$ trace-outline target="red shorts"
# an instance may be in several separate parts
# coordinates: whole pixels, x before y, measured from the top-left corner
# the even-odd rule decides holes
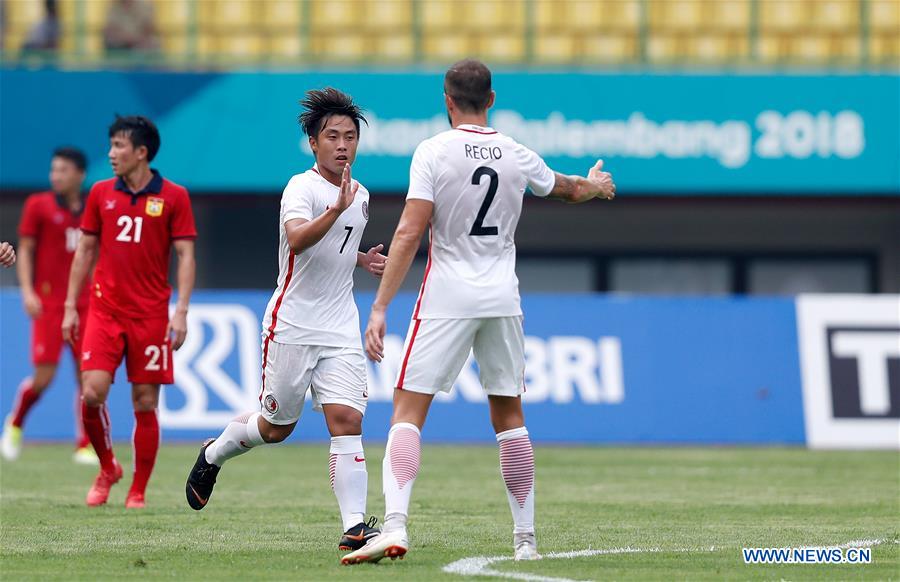
[[[40,317],[32,321],[32,361],[34,365],[57,365],[64,342],[61,329],[64,313],[63,306],[44,308]],[[81,342],[79,338],[71,349],[77,364],[80,358]],[[79,309],[79,318],[84,322],[88,312],[87,305]]]
[[[171,344],[166,334],[168,322],[168,313],[162,316],[137,319],[113,315],[97,309],[90,309],[84,328],[81,365],[82,371],[97,370],[105,371],[113,375],[124,357],[126,362],[127,377],[129,382],[136,384],[174,384]]]

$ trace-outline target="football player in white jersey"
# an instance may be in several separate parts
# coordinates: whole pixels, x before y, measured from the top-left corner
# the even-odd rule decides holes
[[[349,96],[333,88],[308,92],[301,104],[305,109],[299,119],[316,160],[314,168],[292,177],[282,193],[279,226],[279,272],[276,289],[268,305],[263,322],[263,359],[260,409],[232,420],[218,438],[205,442],[186,483],[186,500],[195,511],[206,506],[223,462],[263,444],[281,442],[289,436],[299,420],[308,390],[312,393],[314,409],[323,411],[331,437],[329,472],[342,517],[344,534],[339,543],[341,550],[357,549],[378,532],[372,520],[365,522],[367,473],[361,437],[363,416],[367,403],[367,382],[358,315],[352,292],[354,267],[361,267],[380,278],[387,263],[380,244],[365,253],[357,252],[368,220],[369,192],[351,177],[350,168],[355,158],[363,115]]]
[[[393,414],[383,466],[383,487],[386,509],[383,533],[372,538],[364,547],[341,558],[345,565],[403,556],[409,547],[406,525],[411,491],[419,469],[421,430],[435,393],[450,390],[472,349],[479,365],[481,382],[489,400],[490,416],[500,447],[500,464],[514,523],[515,559],[538,559],[534,526],[534,464],[532,447],[525,425],[520,395],[524,390],[524,347],[523,320],[516,276],[514,235],[527,187],[537,196],[573,203],[614,198],[615,185],[599,160],[586,177],[555,174],[537,154],[487,126],[487,112],[494,102],[490,70],[480,61],[464,60],[450,67],[444,78],[445,101],[452,128],[420,143],[411,164],[407,202],[390,247],[390,258],[373,305],[365,336],[367,355],[377,362],[383,358],[386,311],[406,275],[427,225],[431,226],[429,258],[405,345],[395,389]]]

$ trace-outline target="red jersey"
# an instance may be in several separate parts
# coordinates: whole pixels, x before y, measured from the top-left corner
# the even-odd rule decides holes
[[[80,214],[73,213],[63,197],[50,191],[32,194],[26,200],[18,231],[20,237],[30,237],[35,239],[35,254],[33,280],[34,289],[40,298],[44,308],[62,308],[66,298],[70,268],[81,232],[79,228]],[[88,290],[84,289],[79,299],[79,306],[86,306],[88,301]]]
[[[159,317],[160,312],[168,316],[168,306],[171,290],[168,280],[168,271],[172,240],[181,238],[194,239],[197,233],[187,189],[163,178],[157,171],[153,169],[153,178],[144,189],[136,193],[131,192],[121,178],[107,179],[94,184],[88,197],[81,226],[83,232],[99,236],[99,257],[90,291],[92,309],[98,308],[108,313],[134,318]]]

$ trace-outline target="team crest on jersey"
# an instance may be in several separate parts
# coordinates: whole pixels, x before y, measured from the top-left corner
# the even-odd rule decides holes
[[[270,394],[265,396],[264,401],[264,405],[266,410],[273,414],[278,410],[278,404],[276,399]]]
[[[158,217],[162,215],[163,211],[164,204],[164,200],[160,198],[152,197],[148,197],[145,210],[147,215],[151,217]]]
[[[365,219],[368,220],[369,216],[368,202],[367,201],[363,201],[362,206],[362,213]]]
[[[106,200],[105,203],[105,210],[114,210],[116,205],[116,201],[114,200]]]

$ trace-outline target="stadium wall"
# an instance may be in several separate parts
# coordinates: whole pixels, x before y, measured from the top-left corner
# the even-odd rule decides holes
[[[524,295],[527,364],[525,401],[529,429],[536,442],[655,444],[800,445],[834,448],[900,448],[900,296],[802,296],[796,299],[776,298],[698,299],[630,298],[595,295]],[[260,319],[270,294],[256,291],[200,292],[192,303],[187,342],[174,357],[176,384],[164,389],[160,409],[165,439],[196,439],[215,434],[234,415],[257,407],[260,375]],[[493,442],[493,438],[475,366],[465,366],[451,394],[438,398],[424,434],[427,440],[446,442]],[[389,312],[386,361],[369,367],[369,410],[363,427],[368,439],[386,439],[392,389],[415,294],[402,294]],[[0,295],[0,379],[3,413],[9,412],[18,382],[28,373],[29,324],[15,290],[1,290]],[[26,438],[52,440],[69,439],[73,433],[71,364],[67,357],[55,386],[37,406],[26,428]],[[132,425],[128,384],[121,369],[110,397],[114,439],[129,439]],[[307,405],[294,441],[326,440],[324,422]],[[374,296],[361,292],[357,298],[363,321]]]
[[[897,196],[900,191],[900,142],[896,139],[900,118],[900,78],[895,74],[803,75],[791,74],[627,74],[499,72],[493,78],[498,97],[490,123],[538,151],[559,171],[583,173],[599,156],[613,163],[620,191],[658,195],[783,194],[804,195]],[[0,126],[0,190],[42,187],[46,178],[46,156],[61,142],[85,148],[92,162],[89,180],[108,177],[106,129],[115,114],[142,113],[157,121],[164,141],[157,163],[170,177],[195,192],[280,192],[288,176],[308,168],[313,161],[296,123],[297,101],[307,89],[333,85],[350,92],[368,112],[370,124],[362,133],[360,156],[353,173],[373,192],[402,192],[406,187],[410,157],[419,141],[447,128],[440,72],[317,71],[297,73],[82,72],[47,70],[0,69]]]

